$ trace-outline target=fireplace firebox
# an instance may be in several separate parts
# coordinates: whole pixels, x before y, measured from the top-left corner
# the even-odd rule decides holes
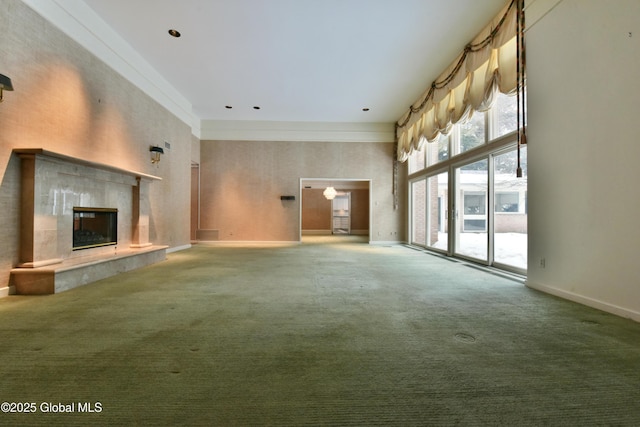
[[[73,251],[77,250],[117,244],[117,216],[118,210],[110,208],[95,208],[73,207]]]

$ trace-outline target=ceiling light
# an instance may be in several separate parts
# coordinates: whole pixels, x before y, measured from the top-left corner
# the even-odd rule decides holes
[[[362,111],[366,112],[370,111],[370,109],[365,107],[365,108],[362,109]]]
[[[168,30],[168,32],[171,36],[176,37],[176,38],[181,37],[181,33],[178,31],[174,29],[172,29]]]
[[[261,107],[257,106],[254,106],[253,109],[258,110],[260,110]]]
[[[228,109],[232,109],[233,107],[229,105],[226,105],[225,108]]]
[[[334,187],[328,187],[324,190],[323,194],[325,198],[329,200],[333,200],[337,194],[337,192]]]

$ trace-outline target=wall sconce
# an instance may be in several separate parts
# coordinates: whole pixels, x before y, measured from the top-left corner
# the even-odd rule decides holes
[[[151,146],[150,149],[151,163],[154,164],[159,163],[161,158],[161,155],[164,154],[164,150],[160,147],[156,146]]]
[[[3,98],[3,90],[12,91],[14,90],[10,78],[2,74],[0,74],[0,102],[2,102]]]
[[[337,192],[334,187],[328,187],[324,190],[323,194],[325,198],[329,200],[333,200],[337,194]]]

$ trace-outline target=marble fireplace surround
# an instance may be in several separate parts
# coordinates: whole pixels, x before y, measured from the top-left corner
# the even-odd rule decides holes
[[[166,246],[155,246],[149,240],[149,226],[150,206],[148,200],[149,185],[161,178],[155,176],[79,159],[41,149],[13,149],[14,153],[21,158],[21,206],[19,263],[11,272],[10,289],[17,294],[53,294],[166,259]],[[72,249],[73,207],[100,208],[114,208],[118,210],[117,245],[76,250]]]

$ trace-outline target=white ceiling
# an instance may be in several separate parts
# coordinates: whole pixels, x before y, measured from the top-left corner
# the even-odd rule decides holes
[[[453,61],[463,48],[506,4],[508,0],[84,0],[109,26],[119,34],[192,105],[194,116],[201,120],[226,120],[304,122],[395,122],[442,71]],[[175,38],[168,35],[169,28],[179,30],[183,37]]]

